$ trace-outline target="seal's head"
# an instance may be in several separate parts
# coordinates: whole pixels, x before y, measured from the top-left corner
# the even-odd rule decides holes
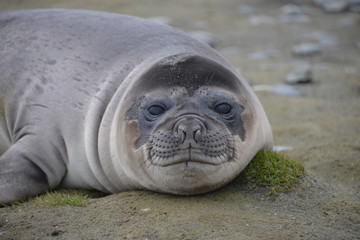
[[[256,98],[235,74],[221,65],[209,59],[191,56],[183,58],[169,57],[150,67],[132,87],[132,95],[125,98],[128,103],[127,110],[124,114],[125,121],[117,137],[126,139],[128,146],[120,156],[125,163],[129,177],[146,189],[177,194],[198,194],[213,190],[227,183],[237,176],[259,150],[271,142],[271,132],[265,133],[261,127],[262,123],[268,124],[266,117]]]

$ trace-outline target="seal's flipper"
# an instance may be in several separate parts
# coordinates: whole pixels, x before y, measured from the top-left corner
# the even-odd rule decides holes
[[[25,199],[36,195],[49,190],[49,185],[46,174],[40,167],[36,165],[32,159],[33,156],[26,154],[22,152],[19,145],[15,144],[6,151],[0,158],[0,204],[8,204],[14,201],[21,199]]]

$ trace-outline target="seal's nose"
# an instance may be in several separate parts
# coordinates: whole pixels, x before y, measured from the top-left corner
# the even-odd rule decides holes
[[[186,141],[195,141],[196,143],[200,141],[204,133],[205,129],[205,125],[199,119],[192,117],[187,117],[178,121],[175,126],[175,132],[178,137],[179,137],[182,144]]]

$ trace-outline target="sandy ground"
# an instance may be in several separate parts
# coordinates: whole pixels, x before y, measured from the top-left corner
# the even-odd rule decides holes
[[[292,147],[285,153],[304,163],[307,175],[293,191],[270,199],[263,190],[251,190],[237,180],[220,190],[206,195],[191,197],[182,197],[146,192],[127,192],[91,200],[87,207],[55,206],[40,206],[28,204],[0,209],[0,239],[360,239],[360,44],[360,14],[346,12],[331,14],[325,13],[311,1],[207,0],[162,1],[158,0],[146,1],[85,0],[61,1],[39,0],[17,1],[1,0],[0,10],[58,7],[65,8],[80,8],[115,12],[143,17],[166,17],[169,24],[185,31],[204,31],[213,35],[217,41],[216,49],[224,55],[253,85],[269,117],[273,129],[276,145]],[[291,86],[283,84],[286,75],[304,62],[310,64],[313,75],[313,83]],[[294,57],[291,52],[294,46],[306,42],[319,43],[323,49],[321,54],[305,57]],[[291,18],[293,22],[283,22],[284,6],[295,2],[304,2],[298,5],[301,11],[308,18]],[[287,94],[295,91],[299,95],[285,96],[268,89],[285,89]]]

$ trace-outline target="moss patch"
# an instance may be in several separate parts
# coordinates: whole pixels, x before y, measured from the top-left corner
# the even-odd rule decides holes
[[[87,204],[88,200],[90,197],[90,192],[82,190],[68,189],[60,189],[62,190],[51,191],[33,198],[31,201],[31,203],[42,205],[63,205],[80,206],[84,206]]]
[[[292,188],[294,184],[298,182],[303,175],[304,171],[304,167],[301,163],[294,160],[281,153],[276,152],[272,151],[265,150],[259,152],[244,170],[240,175],[241,179],[255,187],[264,187],[268,189],[269,195],[276,195],[281,192],[287,192]]]

